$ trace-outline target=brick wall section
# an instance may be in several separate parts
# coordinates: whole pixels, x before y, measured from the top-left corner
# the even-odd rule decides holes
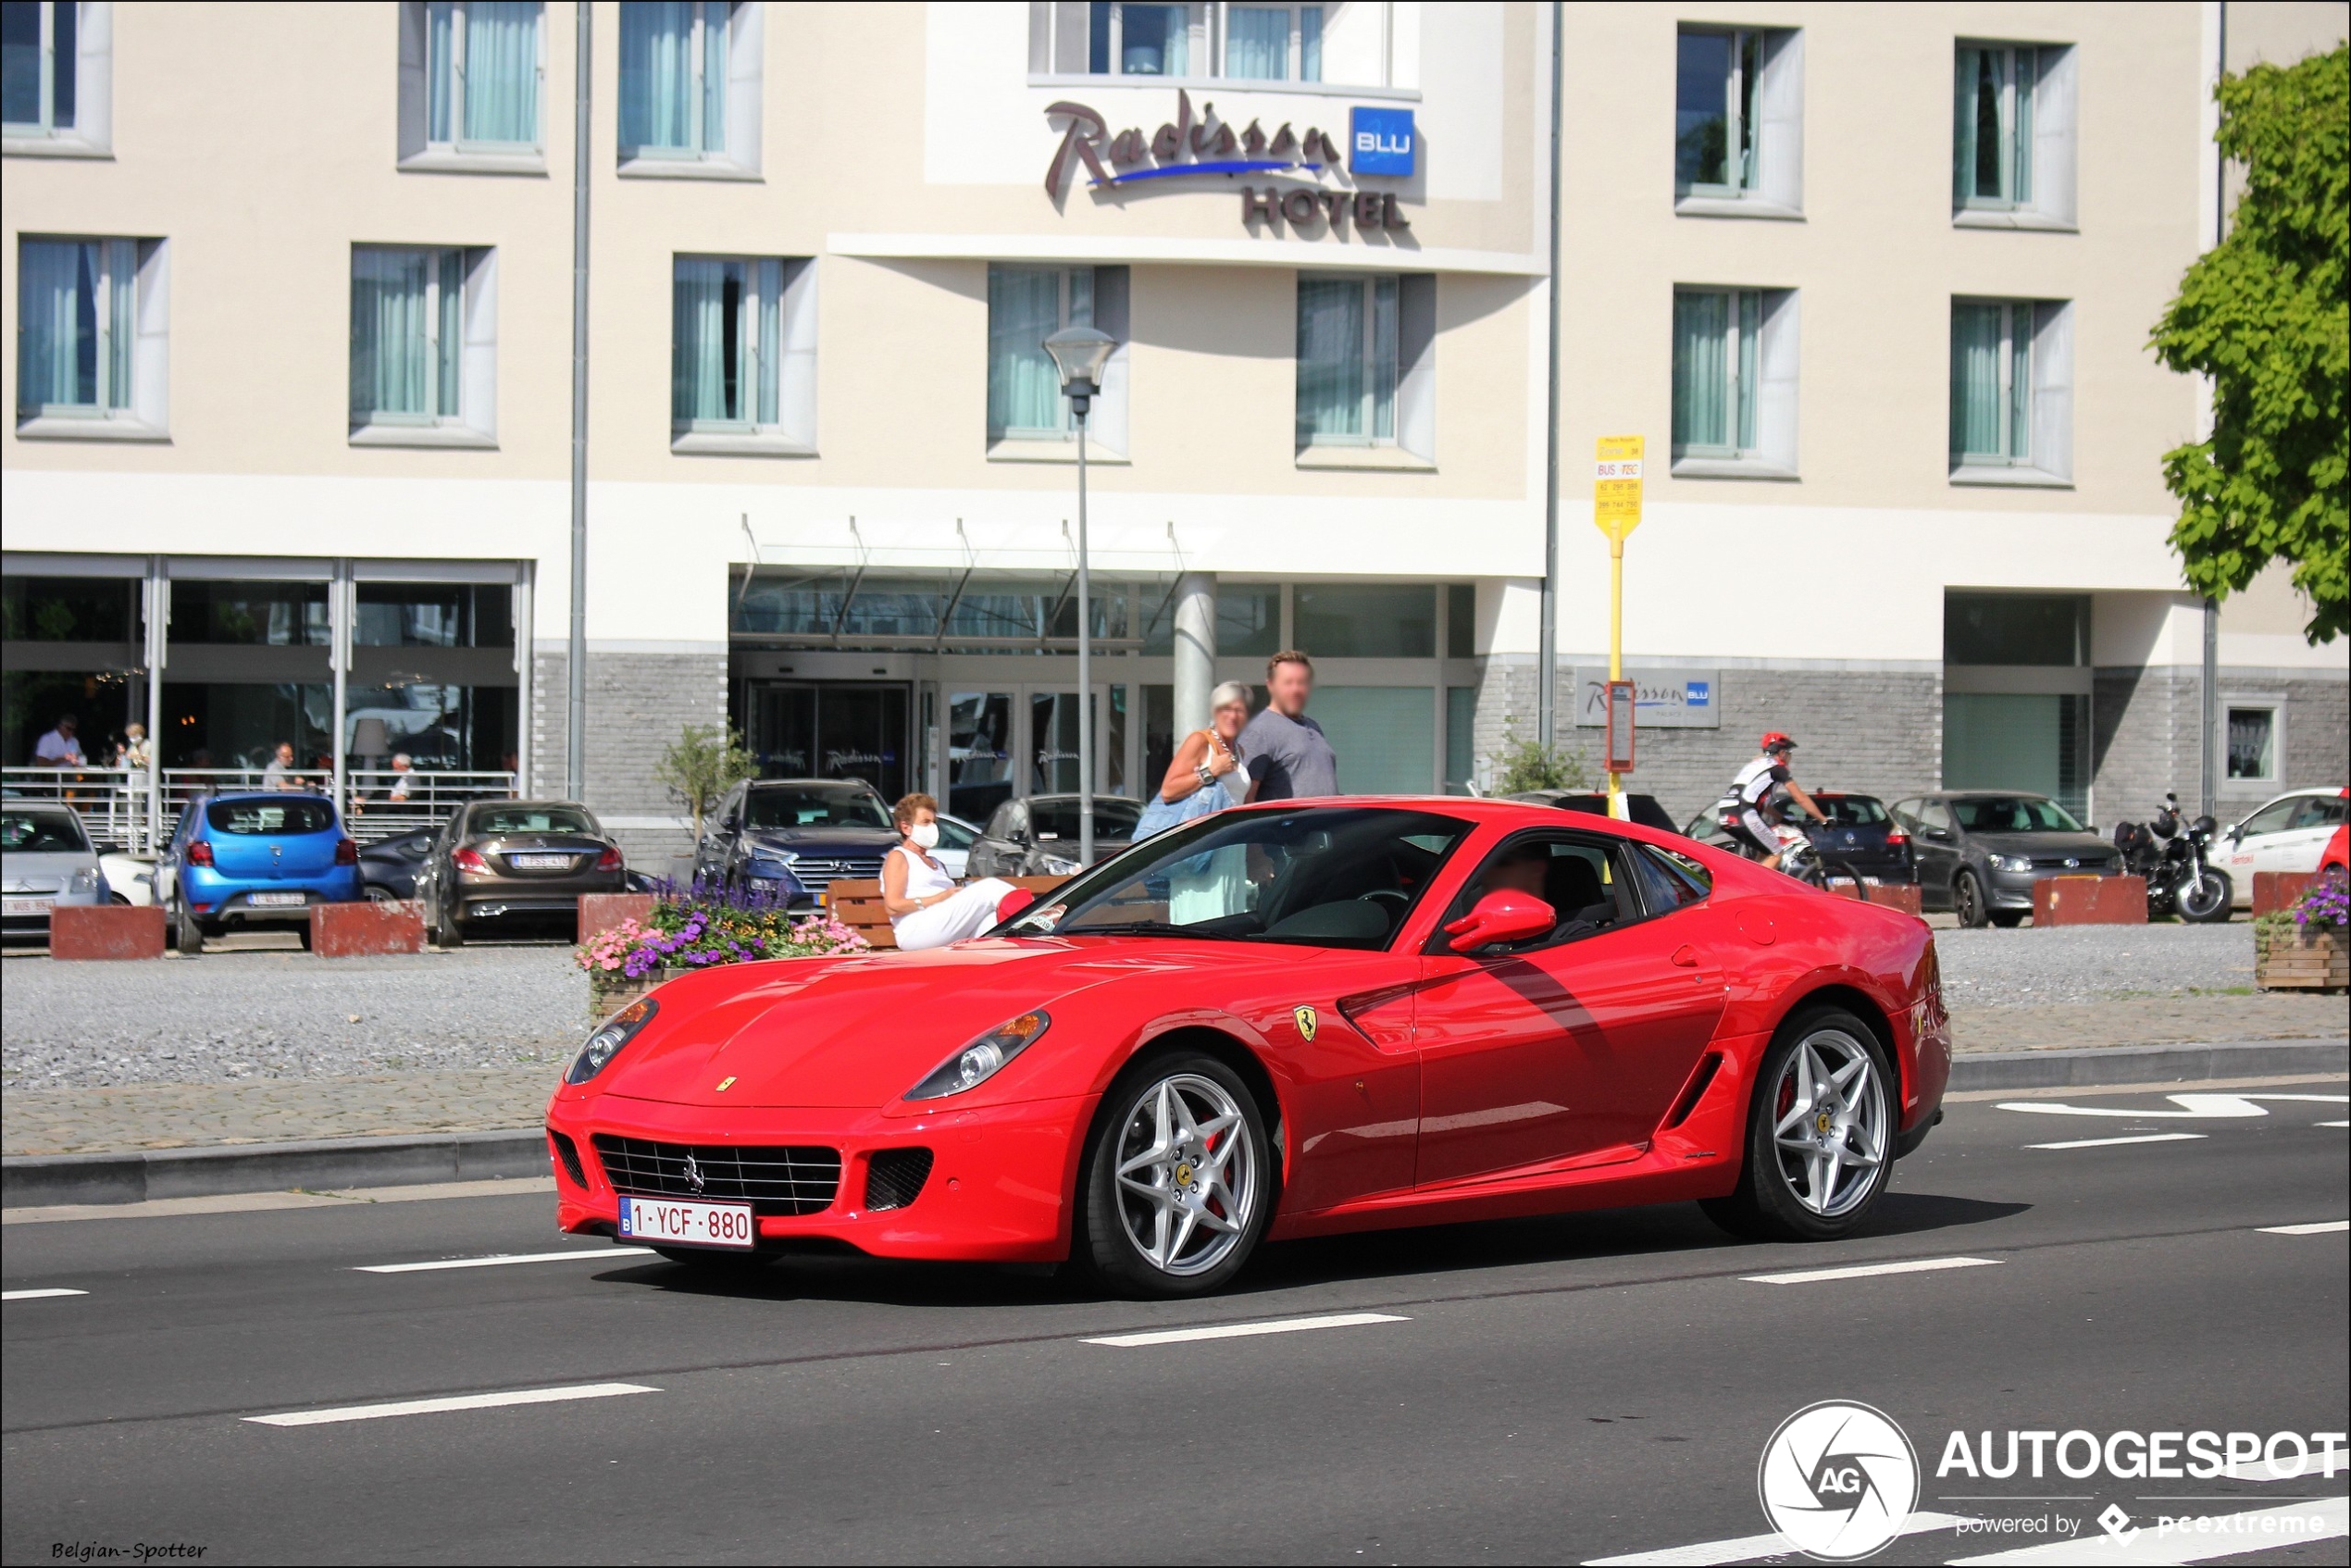
[[[2159,805],[2167,790],[2191,807],[2199,800],[2201,758],[2197,743],[2201,704],[2200,674],[2163,668],[2101,668],[2095,673],[2093,694],[2093,815],[2099,831],[2109,831],[2118,821],[2146,822]]]
[[[723,724],[727,718],[727,660],[724,653],[617,653],[591,650],[588,657],[586,803],[601,815],[624,817],[677,816],[681,810],[653,777],[654,764],[688,724]],[[565,774],[566,658],[561,653],[541,653],[533,658],[537,689],[533,723],[534,775],[539,791],[560,794]],[[685,829],[619,828],[613,830],[632,867],[666,876],[671,855],[691,848]]]
[[[2285,784],[2289,787],[2343,786],[2351,777],[2351,684],[2340,671],[2332,679],[2299,679],[2284,683],[2287,696]]]

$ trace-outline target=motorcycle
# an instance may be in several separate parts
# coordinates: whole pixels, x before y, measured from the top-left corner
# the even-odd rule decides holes
[[[2220,923],[2229,919],[2233,901],[2233,887],[2228,873],[2210,864],[2209,849],[2218,833],[2216,820],[2208,815],[2183,821],[2175,794],[2167,792],[2162,805],[2145,825],[2126,821],[2118,823],[2113,835],[2125,873],[2145,877],[2150,920],[2176,915],[2187,923]]]

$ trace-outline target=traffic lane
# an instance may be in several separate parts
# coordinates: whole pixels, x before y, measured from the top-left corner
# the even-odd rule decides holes
[[[1870,1232],[1831,1246],[1752,1246],[1724,1236],[1691,1204],[1357,1236],[1269,1248],[1233,1293],[1199,1304],[1104,1301],[1076,1275],[1051,1280],[1007,1270],[855,1260],[796,1261],[747,1278],[718,1277],[549,1236],[542,1199],[499,1199],[19,1228],[9,1241],[10,1283],[93,1289],[89,1298],[14,1304],[5,1317],[9,1429],[235,1409],[256,1400],[318,1403],[435,1395],[527,1379],[564,1379],[588,1364],[644,1373],[1154,1327],[1176,1323],[1374,1309],[1402,1301],[1810,1268],[1949,1252],[1992,1253],[2087,1238],[2143,1237],[2335,1216],[2347,1180],[2343,1136],[2280,1116],[2221,1124],[2198,1142],[2046,1152],[2020,1146],[2057,1118],[1959,1106],[1948,1143],[1906,1160]],[[358,1266],[478,1253],[539,1253],[562,1248],[579,1261],[385,1276],[355,1272]],[[205,1245],[168,1233],[161,1265],[142,1266],[148,1231],[176,1226],[204,1232]]]
[[[1931,1469],[1949,1429],[2345,1429],[2345,1239],[2237,1232],[2050,1246],[1973,1269],[1796,1287],[1714,1277],[1454,1299],[1396,1307],[1408,1322],[1123,1350],[1068,1339],[649,1375],[579,1360],[574,1380],[626,1375],[661,1391],[581,1403],[408,1417],[282,1431],[218,1415],[9,1436],[6,1443],[6,1557],[45,1556],[53,1540],[143,1538],[212,1543],[216,1560],[663,1558],[817,1560],[1295,1558],[1575,1559],[1760,1533],[1753,1480],[1763,1440],[1797,1408],[1832,1396],[1872,1402],[1907,1427],[1930,1470],[1922,1506],[1960,1512],[1977,1487],[1934,1480]],[[2193,1489],[2271,1505],[2304,1488],[2218,1481]],[[2146,1512],[2144,1482],[2029,1488],[2083,1492]],[[1947,1538],[1897,1544],[1886,1562],[1946,1561]]]

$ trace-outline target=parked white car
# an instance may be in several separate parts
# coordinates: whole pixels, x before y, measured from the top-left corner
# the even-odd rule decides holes
[[[2233,877],[2236,907],[2251,906],[2254,873],[2263,871],[2307,873],[2315,871],[2327,842],[2346,818],[2346,790],[2322,788],[2294,790],[2275,798],[2223,831],[2216,850],[2216,861]]]
[[[0,927],[9,935],[47,935],[52,910],[58,905],[90,905],[109,902],[107,886],[84,826],[73,808],[58,803],[9,800],[0,809]]]

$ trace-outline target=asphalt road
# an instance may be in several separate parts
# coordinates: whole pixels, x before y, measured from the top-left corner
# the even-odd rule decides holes
[[[1756,1497],[1758,1456],[1781,1422],[1814,1400],[1865,1401],[1903,1426],[1923,1464],[1918,1509],[1960,1516],[2090,1519],[2111,1502],[2148,1527],[2158,1514],[2306,1510],[2339,1533],[2227,1561],[2340,1562],[2345,1476],[2194,1481],[1937,1476],[1953,1430],[2344,1432],[2351,1404],[2351,1278],[2344,1230],[2267,1231],[2345,1219],[2351,1194],[2341,1080],[2272,1091],[2332,1096],[2235,1105],[2265,1114],[2187,1117],[2164,1095],[2073,1090],[2056,1102],[2131,1112],[2104,1117],[1964,1103],[1900,1171],[1871,1235],[1813,1249],[1734,1243],[1688,1206],[1353,1238],[1269,1249],[1232,1295],[1178,1306],[1107,1301],[1044,1275],[827,1260],[730,1281],[554,1236],[551,1199],[532,1195],[9,1226],[5,1288],[81,1291],[6,1304],[0,1558],[51,1562],[91,1549],[204,1547],[202,1561],[1574,1562],[1686,1548],[1673,1562],[1743,1562],[1774,1549]],[[644,1391],[290,1426],[248,1419],[397,1401],[612,1384]],[[1381,1319],[1275,1334],[1126,1346],[1087,1342],[1108,1335],[1338,1315]],[[1876,1562],[1945,1562],[2053,1538],[1963,1537],[1945,1526],[1900,1538]],[[1824,1281],[1760,1283],[1755,1275],[1948,1258],[1982,1263]],[[2186,1561],[2149,1533],[2109,1557],[2093,1522],[2074,1561]],[[560,1261],[378,1274],[366,1266],[547,1251]],[[2201,1136],[2056,1150],[2028,1145],[2167,1134]]]

